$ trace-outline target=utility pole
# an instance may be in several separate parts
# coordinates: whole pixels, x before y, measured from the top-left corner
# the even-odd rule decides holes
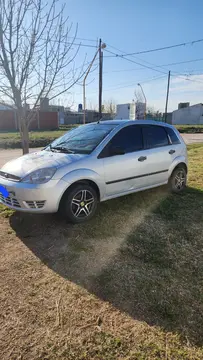
[[[103,67],[103,58],[102,45],[102,41],[100,37],[99,44],[99,120],[101,119],[102,115],[102,83]]]
[[[88,68],[84,78],[83,81],[83,124],[87,123],[86,122],[86,80],[88,75],[95,60],[99,52],[99,55],[102,54],[101,57],[101,62],[102,64],[103,54],[101,50],[102,49],[106,48],[106,44],[105,43],[101,43],[101,39],[100,38],[99,46],[97,49],[95,54]],[[101,103],[102,105],[102,80],[101,82],[101,87],[99,86],[99,108],[101,114],[102,107]],[[101,71],[101,81],[102,79],[102,66],[100,67]],[[100,55],[99,58],[100,60]],[[100,72],[99,75],[100,76]],[[98,78],[100,79],[100,77]]]
[[[86,90],[85,88],[86,84],[86,80],[88,75],[95,60],[99,51],[99,48],[98,48],[93,59],[92,60],[88,68],[85,76],[83,80],[83,124],[87,123],[86,122]]]
[[[167,115],[168,101],[169,94],[170,80],[170,70],[168,73],[168,78],[167,91],[166,98],[165,113],[165,124],[167,119]]]

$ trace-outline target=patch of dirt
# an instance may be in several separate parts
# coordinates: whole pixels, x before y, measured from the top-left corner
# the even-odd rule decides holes
[[[164,232],[163,222],[158,214],[152,216],[157,206],[167,198],[166,192],[157,190],[114,201],[101,205],[101,210],[94,220],[87,224],[72,226],[54,216],[35,216],[16,213],[9,218],[0,217],[0,227],[1,233],[0,246],[0,351],[2,360],[43,360],[75,359],[80,360],[122,359],[129,360],[186,359],[194,360],[203,358],[203,350],[191,345],[186,336],[183,341],[175,331],[162,330],[159,326],[150,326],[144,320],[144,306],[150,302],[147,301],[149,280],[143,278],[143,274],[159,282],[158,276],[154,276],[152,264],[145,269],[145,260],[141,259],[144,253],[150,260],[150,247],[147,248],[146,238],[142,231],[143,225],[147,235],[155,234],[162,239]],[[131,238],[135,233],[138,237],[135,258],[132,254],[134,244]],[[134,290],[138,284],[140,296],[133,302]],[[151,253],[156,253],[161,248],[151,249]],[[160,258],[157,271],[160,272]],[[146,251],[142,246],[142,235],[144,244]],[[146,221],[150,215],[152,219]]]

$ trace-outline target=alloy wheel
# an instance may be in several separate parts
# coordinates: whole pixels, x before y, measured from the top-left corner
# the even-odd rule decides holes
[[[178,171],[175,177],[175,186],[178,190],[182,189],[185,185],[186,183],[186,179],[185,172],[183,170],[179,170],[181,171]]]
[[[77,192],[72,199],[71,204],[71,210],[73,215],[77,218],[83,218],[87,217],[91,214],[94,204],[95,200],[93,194],[88,190],[81,190]]]

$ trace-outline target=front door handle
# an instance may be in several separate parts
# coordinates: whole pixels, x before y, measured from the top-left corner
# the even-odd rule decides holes
[[[142,162],[146,160],[148,158],[146,156],[142,156],[138,158],[138,161]]]
[[[169,155],[170,153],[171,155],[175,153],[175,150],[170,149],[172,150],[169,151]]]

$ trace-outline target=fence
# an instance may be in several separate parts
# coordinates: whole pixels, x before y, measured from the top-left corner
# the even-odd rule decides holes
[[[53,130],[58,128],[59,126],[58,117],[58,113],[56,112],[52,112],[36,111],[34,112],[29,112],[28,116],[29,115],[31,115],[32,119],[29,127],[29,130]],[[19,129],[18,126],[16,112],[11,110],[0,110],[0,131],[14,131]]]

